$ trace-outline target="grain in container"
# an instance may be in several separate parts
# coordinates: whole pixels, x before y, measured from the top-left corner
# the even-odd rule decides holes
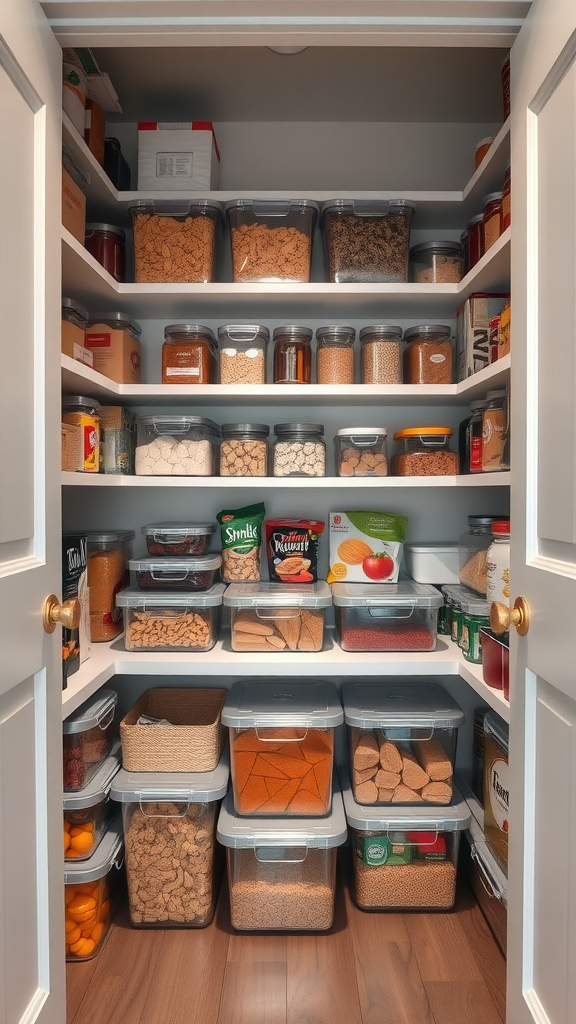
[[[354,366],[354,344],[356,333],[354,328],[341,325],[320,327],[316,331],[316,339],[317,343],[316,362],[317,384],[354,384],[355,379]]]
[[[387,429],[379,427],[359,427],[338,429],[335,437],[336,461],[338,476],[371,476],[382,477],[388,475],[387,438]]]
[[[121,760],[120,742],[115,740],[110,754],[102,764],[87,786],[73,793],[65,793],[63,800],[63,836],[65,861],[84,860],[91,856],[111,824],[115,809],[109,798],[112,781],[119,769]]]
[[[220,476],[241,476],[266,477],[268,470],[268,437],[270,430],[269,425],[254,423],[228,423],[221,426],[222,440],[220,447]]]
[[[122,812],[130,919],[133,927],[206,927],[213,918],[218,887],[218,854],[215,838],[216,821],[219,805],[227,790],[229,772],[227,755],[224,754],[215,770],[195,773],[131,772],[122,769],[114,779],[111,796],[122,805]]]
[[[458,554],[458,544],[450,542],[429,542],[425,543],[404,544],[404,563],[407,574],[417,583],[438,585],[447,584],[457,584],[459,563]]]
[[[169,414],[158,414],[139,418],[137,429],[137,443],[135,459],[135,474],[145,476],[164,475],[187,476],[211,476],[217,472],[220,431],[218,425],[210,419],[196,416]]]
[[[502,233],[502,201],[503,195],[502,191],[497,191],[489,194],[483,198],[483,252],[486,253],[496,242]]]
[[[227,588],[224,598],[224,606],[230,608],[231,626],[231,646],[234,651],[258,652],[293,651],[320,652],[323,648],[326,610],[333,603],[330,589],[324,580],[313,583],[234,583]]]
[[[403,332],[400,326],[380,324],[362,328],[359,334],[361,344],[362,384],[401,384],[403,380],[402,363],[402,340]]]
[[[442,606],[442,598],[434,587],[420,585],[408,580],[403,580],[396,583],[333,583],[332,588],[333,599],[336,612],[336,625],[338,640],[344,651],[432,651],[436,648],[437,620],[438,609]]]
[[[397,453],[392,460],[392,474],[396,476],[437,476],[459,474],[459,455],[450,447],[453,430],[445,426],[407,427],[394,433],[394,440],[398,442]]]
[[[63,787],[65,792],[76,792],[83,789],[89,784],[111,753],[114,739],[114,721],[117,702],[117,692],[103,688],[87,700],[63,722]]]
[[[470,588],[480,595],[485,596],[487,591],[487,553],[492,541],[492,522],[497,521],[506,521],[507,515],[468,515],[468,531],[459,538],[459,579],[461,583]]]
[[[288,282],[297,283],[307,283],[310,279],[312,241],[319,208],[316,203],[306,200],[252,200],[240,199],[226,204],[226,211],[230,228],[233,271],[233,280],[237,283],[257,282],[268,283]]]
[[[129,204],[134,236],[135,282],[140,283],[210,283],[214,281],[218,228],[221,220],[222,205],[212,200],[203,199],[190,201],[141,201]]]
[[[224,742],[225,733],[221,723],[221,712],[227,690],[215,687],[181,686],[152,688],[144,692],[120,722],[123,768],[129,772],[211,772],[218,766]]]
[[[124,613],[124,648],[129,651],[204,652],[213,648],[217,640],[224,584],[217,584],[207,591],[187,593],[167,591],[145,594],[140,590],[129,588],[119,593],[116,599],[117,607]]]
[[[407,282],[408,277],[408,266],[410,227],[416,204],[399,199],[390,201],[382,200],[334,200],[325,204],[322,211],[322,229],[328,278],[330,282],[347,283]]]
[[[87,223],[85,227],[85,248],[94,258],[117,282],[121,283],[125,282],[125,242],[126,234],[124,230],[114,225],[103,223]]]
[[[417,283],[432,283],[437,284],[458,283],[464,275],[464,258],[462,248],[459,242],[453,241],[423,242],[410,250],[410,259],[413,281]]]
[[[324,428],[323,424],[305,423],[282,423],[274,426],[275,438],[273,460],[273,473],[275,477],[297,476],[324,477],[326,470],[326,448],[324,440]]]
[[[465,835],[470,851],[470,858],[464,862],[468,879],[475,896],[503,954],[506,956],[507,948],[507,928],[508,882],[506,876],[486,842],[481,827],[472,815]]]
[[[451,328],[447,325],[429,324],[411,327],[404,332],[405,347],[403,356],[404,374],[404,382],[408,384],[451,384],[453,375],[453,354],[451,338]]]
[[[459,600],[461,622],[458,643],[466,660],[475,664],[481,664],[481,631],[483,627],[488,627],[490,623],[489,614],[489,605],[485,600],[470,591],[461,594]]]
[[[164,331],[164,342],[162,348],[162,384],[209,384],[216,383],[217,369],[217,344],[213,333],[209,328],[199,325],[186,323],[168,325]]]
[[[218,338],[220,349],[220,383],[226,385],[249,384],[263,384],[267,382],[266,365],[267,348],[270,336],[267,328],[261,325],[241,324],[228,324],[218,328]]]
[[[509,776],[509,727],[493,712],[488,712],[484,718],[485,746],[483,791],[484,795],[484,832],[486,841],[503,871],[507,874],[508,868],[509,800],[510,787]]]
[[[141,531],[145,538],[147,548],[149,555],[167,555],[171,556],[194,555],[202,555],[206,553],[216,528],[216,523],[181,523],[161,522],[142,527]]]
[[[339,784],[335,776],[331,814],[321,818],[286,817],[279,814],[271,819],[239,817],[234,810],[232,793],[223,801],[218,822],[217,839],[226,849],[232,926],[239,931],[316,931],[329,929],[333,924],[336,883],[336,849],[346,841],[347,830]]]
[[[115,903],[122,884],[121,868],[123,863],[123,845],[121,820],[119,814],[90,858],[86,861],[66,863],[64,872],[66,961],[71,962],[88,961],[99,953],[110,924]]]
[[[440,811],[413,805],[388,809],[363,807],[355,801],[349,780],[345,775],[343,782],[343,795],[346,818],[351,834],[351,852],[353,872],[353,896],[358,908],[366,910],[450,910],[455,903],[458,857],[461,834],[470,824],[471,817],[467,804],[456,789],[453,793],[453,804]]]
[[[452,779],[456,752],[457,732],[464,722],[464,712],[441,685],[413,680],[401,683],[383,679],[376,682],[344,683],[341,691],[348,736],[350,770],[354,799],[361,804],[426,804],[449,805],[453,797]]]
[[[309,384],[311,380],[312,355],[311,342],[313,335],[312,329],[298,325],[287,325],[274,329],[273,336],[274,345],[273,368],[273,378],[275,384]]]
[[[272,681],[241,681],[232,683],[222,713],[222,723],[230,729],[231,770],[235,812],[243,816],[259,816],[315,817],[328,814],[331,807],[335,728],[343,722],[343,710],[334,683],[310,679],[301,683],[289,679],[276,679]]]
[[[120,531],[93,531],[87,533],[87,558],[90,616],[90,634],[92,642],[105,642],[113,639],[122,631],[121,616],[115,604],[116,594],[129,583],[127,564],[132,555],[132,542],[135,536],[134,531],[118,530]]]
[[[148,556],[143,558],[129,560],[128,567],[131,573],[131,583],[142,590],[187,592],[192,591],[205,591],[218,582],[220,574],[221,556],[217,553],[204,555],[180,556]]]
[[[482,671],[484,682],[493,689],[502,691],[505,699],[509,701],[509,633],[498,635],[494,634],[488,627],[482,627],[481,632],[481,649]]]
[[[62,423],[74,428],[76,444],[74,448],[75,455],[73,461],[68,468],[74,465],[75,471],[80,472],[99,473],[101,458],[100,447],[101,438],[100,431],[100,419],[101,405],[94,399],[83,396],[63,395],[62,400]]]

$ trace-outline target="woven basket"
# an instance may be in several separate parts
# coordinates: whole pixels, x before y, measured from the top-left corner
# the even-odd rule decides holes
[[[120,723],[123,767],[128,771],[141,772],[201,772],[216,769],[224,741],[224,730],[221,724],[221,713],[227,691],[220,688],[155,688],[145,692]],[[171,727],[135,724],[142,714],[172,722]]]

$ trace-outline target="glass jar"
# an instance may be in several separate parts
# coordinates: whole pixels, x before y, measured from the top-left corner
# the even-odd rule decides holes
[[[378,427],[363,427],[361,428],[347,428],[338,430],[335,437],[336,459],[336,466],[338,475],[343,477],[356,476],[372,476],[383,477],[388,475],[387,439],[387,429]]]
[[[463,277],[467,274],[470,268],[469,239],[470,233],[467,227],[462,233],[460,237],[460,244],[462,248],[463,258]]]
[[[509,469],[508,449],[508,393],[506,389],[488,391],[486,398],[487,405],[483,413],[482,458],[482,468],[483,472],[504,471]]]
[[[317,384],[354,384],[355,380],[354,369],[354,344],[356,333],[354,328],[345,326],[327,326],[316,329],[317,351]]]
[[[486,598],[489,605],[495,601],[500,602],[508,606],[510,602],[510,524],[509,520],[496,520],[491,525],[492,540],[487,552],[487,585]]]
[[[510,115],[510,58],[508,55],[504,61],[501,68],[502,93],[503,103],[503,120],[506,121]]]
[[[469,237],[468,240],[469,264],[468,270],[471,270],[481,258],[484,252],[483,229],[484,215],[481,213],[474,216],[469,223],[468,228]]]
[[[392,201],[382,200],[333,200],[324,205],[322,213],[322,230],[329,281],[339,283],[349,283],[406,282],[408,273],[409,241],[411,223],[415,209],[414,203],[401,199]]]
[[[453,433],[452,429],[444,426],[432,426],[430,427],[414,427],[402,429],[394,434],[394,440],[398,442],[397,452],[392,461],[392,474],[398,476],[436,476],[457,474],[459,470],[459,455],[449,446]]]
[[[404,334],[404,340],[407,344],[404,350],[404,382],[410,384],[452,384],[452,363],[453,359],[450,327],[446,325],[422,325],[409,328]]]
[[[505,173],[502,197],[502,233],[510,226],[511,220],[511,165],[509,161],[505,169]]]
[[[472,474],[482,472],[482,444],[483,422],[483,412],[486,407],[486,399],[471,402],[471,407],[472,415],[467,428],[467,441],[466,446],[468,459],[467,462],[467,471]]]
[[[501,515],[469,515],[468,520],[468,531],[462,535],[459,541],[459,578],[461,583],[485,597],[487,589],[487,552],[492,539],[491,525],[495,521],[502,521],[506,518]]]
[[[402,328],[394,325],[375,325],[362,328],[359,335],[361,344],[362,364],[362,384],[401,384],[403,379],[402,372]]]
[[[129,584],[127,564],[132,555],[132,542],[135,536],[134,531],[87,532],[87,564],[90,616],[90,633],[92,642],[105,642],[113,639],[122,632],[122,615],[115,602],[117,593]]]
[[[488,194],[483,201],[483,252],[486,253],[495,243],[502,233],[502,201],[503,193],[501,191]]]
[[[162,384],[211,384],[216,382],[216,362],[217,342],[212,332],[208,327],[192,324],[173,324],[166,327],[164,333],[165,340],[162,349]]]
[[[251,477],[266,477],[268,469],[268,446],[269,426],[262,424],[238,423],[231,423],[221,425],[222,441],[220,447],[220,476]]]
[[[237,325],[229,324],[218,328],[218,338],[220,350],[220,383],[228,385],[241,384],[265,384],[267,379],[266,374],[266,360],[267,348],[270,336],[267,328],[259,325]]]
[[[311,343],[313,335],[313,330],[307,327],[294,325],[275,328],[273,332],[274,350],[274,383],[282,383],[309,384],[311,379],[311,366],[312,362]]]
[[[325,476],[325,453],[324,428],[323,424],[305,423],[284,423],[273,426],[276,437],[274,445],[273,473],[274,477],[298,476],[321,477]]]
[[[475,170],[479,167],[494,141],[494,137],[486,137],[477,144],[475,151]]]
[[[137,443],[135,458],[135,474],[145,476],[163,475],[186,476],[211,476],[217,472],[217,449],[220,439],[220,430],[216,423],[210,419],[187,415],[163,414],[138,418]]]
[[[461,594],[460,601],[461,624],[458,644],[466,661],[476,664],[481,664],[481,632],[483,628],[489,627],[490,622],[489,615],[489,607],[488,602],[471,593]]]
[[[85,230],[85,247],[97,261],[116,281],[121,283],[125,281],[125,231],[113,225],[101,223],[87,223]]]
[[[101,407],[99,403],[93,399],[83,396],[63,396],[62,403],[62,423],[76,427],[78,431],[77,448],[77,457],[75,461],[76,471],[83,472],[96,473],[100,472],[101,452],[101,436],[100,419]]]
[[[412,272],[412,278],[415,283],[458,283],[463,277],[463,257],[462,248],[459,242],[452,241],[422,242],[410,250],[410,260]]]

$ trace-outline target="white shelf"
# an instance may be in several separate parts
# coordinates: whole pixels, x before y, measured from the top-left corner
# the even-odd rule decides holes
[[[510,118],[508,118],[499,131],[480,165],[464,189],[462,195],[462,213],[465,224],[476,214],[482,212],[482,201],[484,196],[494,191],[501,191],[503,186],[506,166],[510,159]]]
[[[247,477],[243,478],[223,477],[120,476],[100,474],[61,472],[61,485],[69,487],[168,488],[202,488],[234,491],[249,488],[264,492],[280,489],[331,490],[340,491],[349,489],[355,491],[437,487],[506,487],[510,485],[510,472],[455,476],[360,478],[332,477],[313,478],[303,477]]]

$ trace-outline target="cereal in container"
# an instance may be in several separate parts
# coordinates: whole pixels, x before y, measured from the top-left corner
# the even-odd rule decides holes
[[[220,383],[225,385],[254,384],[266,384],[266,361],[269,332],[267,328],[260,325],[229,324],[218,328],[218,338],[220,349]]]
[[[274,477],[298,476],[321,477],[325,476],[326,468],[326,455],[324,437],[324,428],[323,424],[305,423],[282,423],[274,426],[275,436],[273,462],[273,473]]]
[[[317,203],[305,200],[248,200],[240,199],[227,204],[226,209],[230,227],[233,270],[233,279],[235,283],[256,282],[272,283],[287,282],[300,283],[310,281],[312,241],[318,210]]]
[[[221,424],[222,440],[220,447],[220,476],[261,477],[266,476],[268,471],[268,442],[269,428],[266,424],[243,423]]]
[[[451,384],[453,375],[453,358],[450,327],[446,325],[422,325],[409,328],[404,333],[405,346],[403,359],[404,363],[404,382],[408,384]]]
[[[316,360],[317,366],[317,384],[354,384],[355,379],[354,366],[354,342],[356,333],[354,328],[339,325],[318,328],[316,332],[317,348]]]
[[[134,240],[135,279],[137,283],[150,283],[154,282],[209,283],[214,280],[217,235],[222,209],[220,204],[211,200],[195,200],[187,202],[146,200],[130,204],[129,209],[132,217]]]
[[[217,641],[224,584],[217,584],[205,591],[180,593],[172,591],[152,592],[148,593],[135,589],[126,589],[117,595],[117,607],[123,611],[125,632],[124,643],[127,651],[202,652],[212,649]]]

